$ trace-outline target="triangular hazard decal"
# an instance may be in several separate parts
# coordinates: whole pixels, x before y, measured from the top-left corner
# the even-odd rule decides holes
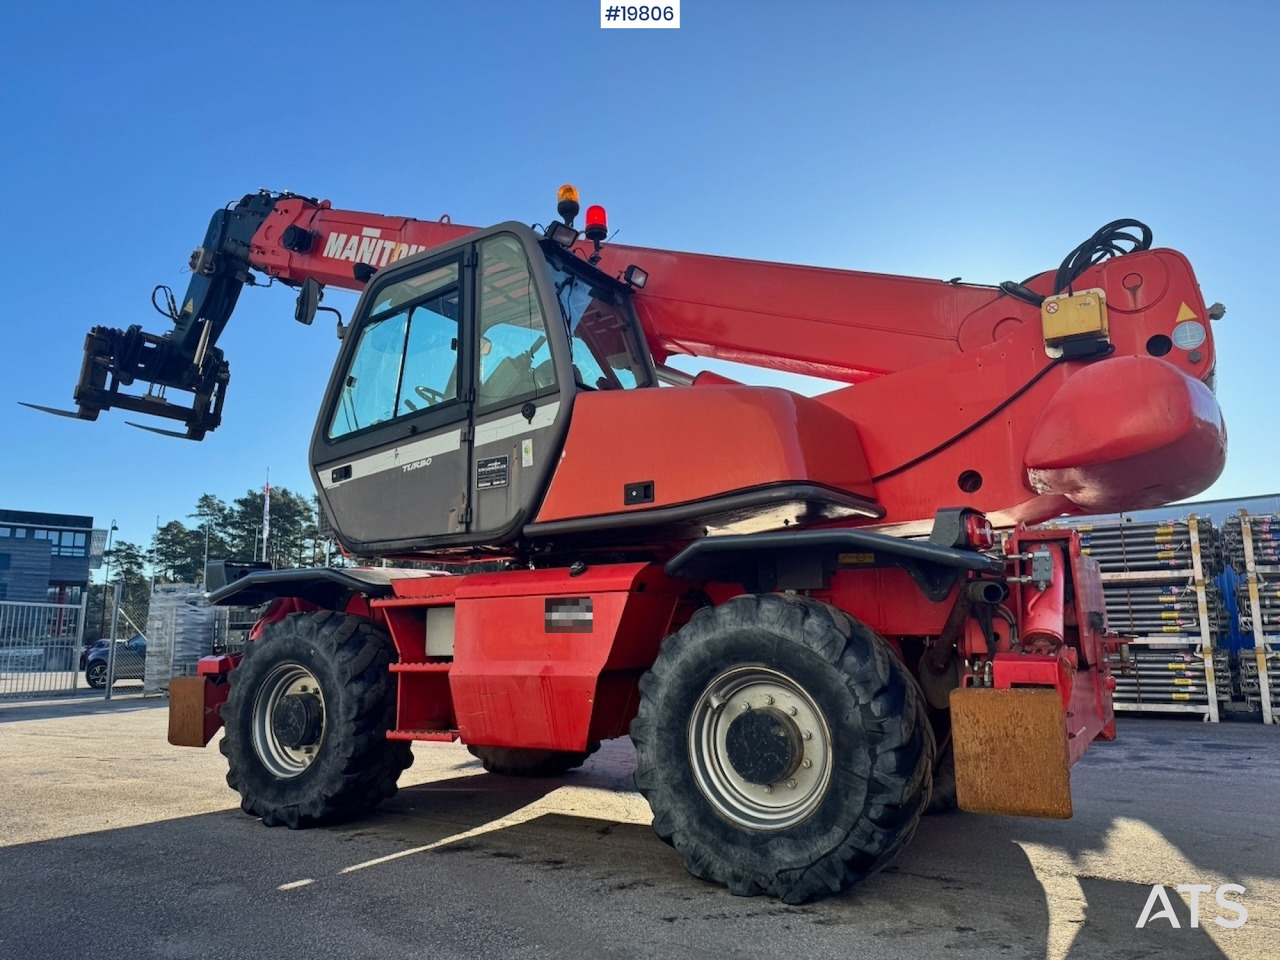
[[[1175,320],[1178,323],[1188,320],[1194,320],[1199,319],[1197,315],[1185,302],[1181,304],[1180,309]]]
[[[194,308],[194,304],[193,299],[189,299],[183,308],[183,313],[189,313],[193,312]],[[1185,304],[1184,307],[1185,310]]]

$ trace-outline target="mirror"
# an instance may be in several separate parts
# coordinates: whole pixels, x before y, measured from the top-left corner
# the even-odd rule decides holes
[[[309,277],[304,282],[299,293],[295,310],[295,320],[309,326],[314,320],[322,294],[322,286],[314,279]]]

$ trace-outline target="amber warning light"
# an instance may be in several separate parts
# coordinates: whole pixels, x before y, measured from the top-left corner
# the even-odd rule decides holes
[[[563,184],[557,192],[557,212],[562,218],[566,225],[571,226],[580,209],[578,191],[572,184]]]

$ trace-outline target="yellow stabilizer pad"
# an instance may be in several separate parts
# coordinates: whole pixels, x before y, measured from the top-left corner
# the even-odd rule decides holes
[[[1064,711],[1059,693],[1053,689],[1013,689],[970,688],[953,689],[950,698],[958,807],[968,812],[1067,819],[1072,816],[1069,765]]]
[[[203,747],[208,743],[205,734],[205,688],[206,678],[202,676],[171,678],[169,686],[169,714],[168,743],[177,746],[188,746]]]

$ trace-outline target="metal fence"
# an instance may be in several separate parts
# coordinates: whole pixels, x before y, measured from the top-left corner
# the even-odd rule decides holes
[[[0,699],[14,699],[74,692],[79,685],[85,612],[85,602],[73,604],[27,603],[12,601],[0,601]]]
[[[90,649],[84,674],[86,683],[95,690],[103,690],[106,700],[125,694],[140,695],[144,693],[144,676],[152,656],[149,651],[148,610],[148,600],[141,598],[127,599],[123,597],[121,587],[117,583],[113,597],[108,600],[110,628],[106,638]]]

